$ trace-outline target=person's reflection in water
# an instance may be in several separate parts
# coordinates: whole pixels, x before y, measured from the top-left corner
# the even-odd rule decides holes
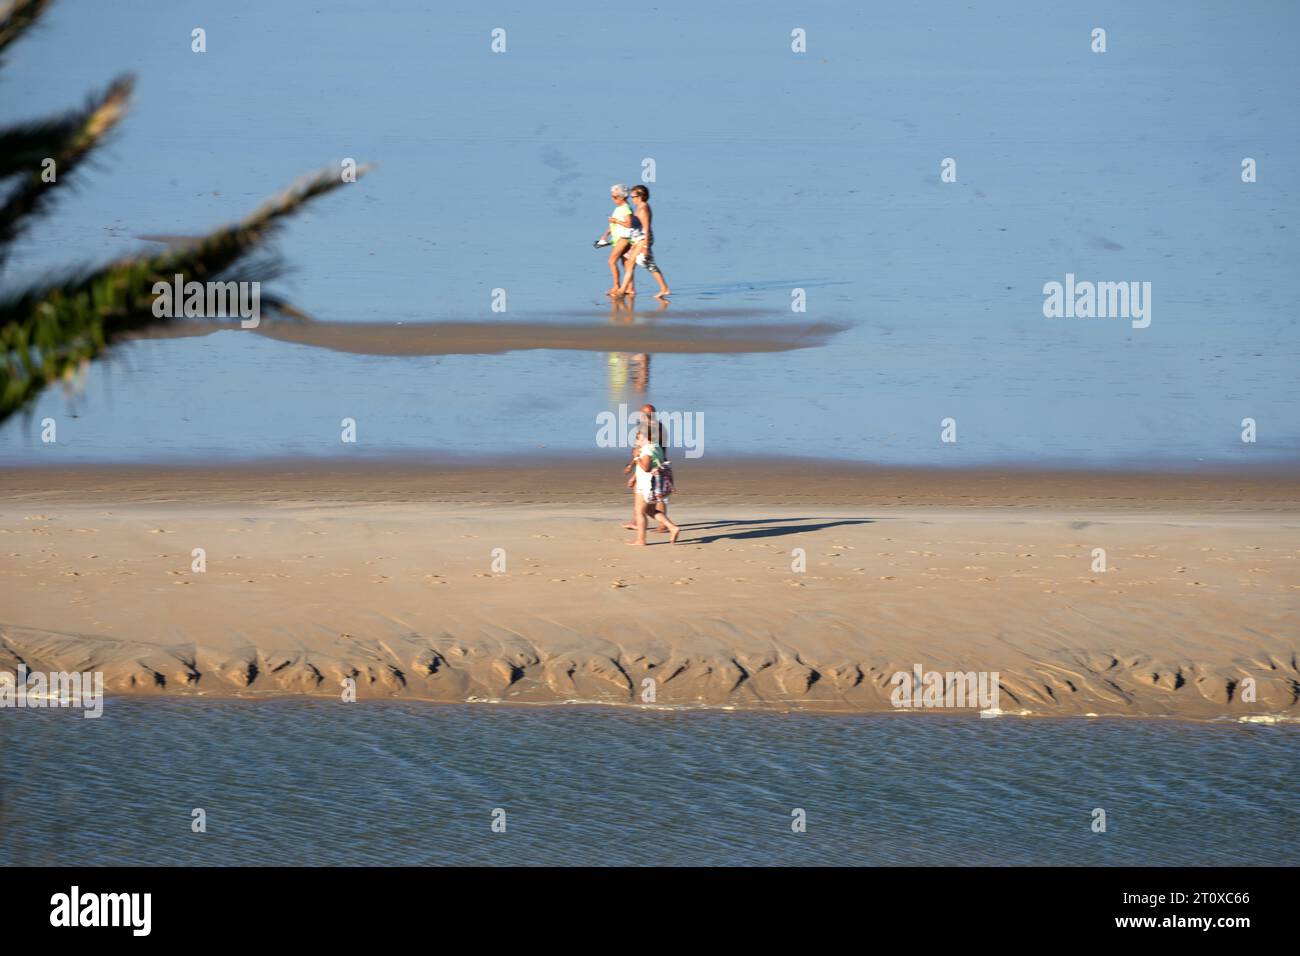
[[[645,393],[649,386],[650,372],[650,355],[646,353],[633,353],[617,352],[608,354],[609,386],[611,399],[616,401],[628,394],[628,386],[631,385],[631,392],[639,395]]]
[[[630,383],[632,393],[639,395],[647,392],[650,382],[650,365],[651,355],[647,353],[614,352],[608,354],[609,393],[612,401],[616,401],[627,394]],[[637,318],[632,301],[616,299],[611,300],[610,317],[611,324],[637,324]],[[669,305],[668,300],[658,300],[657,312],[663,312]]]

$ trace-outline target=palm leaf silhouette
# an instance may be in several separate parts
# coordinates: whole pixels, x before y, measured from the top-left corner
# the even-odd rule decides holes
[[[159,251],[145,252],[99,266],[65,270],[63,274],[0,293],[0,423],[20,409],[46,386],[68,376],[112,345],[121,334],[172,321],[153,314],[154,284],[160,281],[171,284],[177,274],[185,281],[266,281],[282,273],[282,262],[265,248],[281,222],[312,200],[345,184],[339,171],[327,169],[300,180],[238,222],[193,238],[178,239]],[[91,98],[85,107],[57,118],[0,128],[0,181],[15,179],[0,208],[0,270],[12,246],[29,230],[54,199],[55,190],[90,157],[125,116],[135,82],[129,75],[117,78],[103,94]],[[52,0],[13,0],[0,6],[0,55],[39,20]],[[297,319],[306,317],[276,295],[261,295],[262,306]],[[46,179],[47,159],[54,160],[54,182]],[[358,168],[358,178],[372,167]]]

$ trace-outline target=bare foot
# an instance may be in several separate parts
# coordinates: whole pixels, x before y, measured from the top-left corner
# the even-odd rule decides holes
[[[655,297],[662,299],[667,297],[672,294],[668,288],[656,293]]]
[[[636,527],[634,524],[626,523],[622,525],[623,529],[627,530],[631,530],[635,531]]]
[[[631,289],[626,289],[623,294],[631,296],[635,296],[637,294],[635,289],[633,288]]]
[[[672,531],[670,539],[670,544],[675,544],[681,532],[680,526]]]
[[[642,541],[625,541],[624,543],[629,546],[646,546],[646,542]]]

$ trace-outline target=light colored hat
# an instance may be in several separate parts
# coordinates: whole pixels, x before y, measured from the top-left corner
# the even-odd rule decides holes
[[[628,194],[628,187],[622,183],[613,185],[610,189],[611,195],[621,198],[625,198]]]

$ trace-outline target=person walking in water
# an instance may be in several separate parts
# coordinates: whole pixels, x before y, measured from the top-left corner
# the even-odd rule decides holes
[[[609,263],[613,284],[606,294],[610,296],[618,296],[622,294],[621,288],[623,284],[619,273],[619,261],[630,248],[630,237],[633,224],[632,212],[627,202],[628,190],[624,184],[616,184],[611,187],[610,195],[616,206],[608,219],[608,226],[595,245],[602,246],[608,236],[611,247]],[[629,274],[632,266],[630,260],[624,267]]]
[[[659,286],[656,298],[666,299],[671,293],[663,275],[654,258],[653,251],[654,237],[648,187],[638,184],[630,192],[634,207],[632,226],[629,239],[631,245],[625,255],[624,277],[620,290],[623,295],[635,295],[634,278],[635,266],[641,265],[654,276]]]

